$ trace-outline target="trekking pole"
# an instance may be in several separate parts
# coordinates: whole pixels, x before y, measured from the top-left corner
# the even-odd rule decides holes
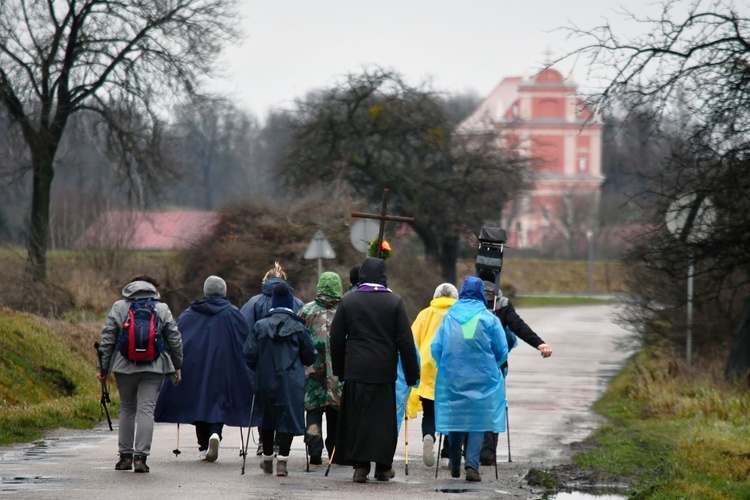
[[[508,453],[508,463],[512,462],[511,456],[510,437],[509,419],[508,414],[508,410],[507,401],[506,403],[506,425],[507,431]]]
[[[334,446],[331,455],[329,459],[329,463],[325,473],[324,475],[327,477],[329,473],[331,467],[332,461],[333,461],[336,449],[335,444]]]
[[[440,466],[441,448],[442,443],[443,435],[438,433],[438,444],[437,457],[436,464],[435,477],[437,480],[439,467]]]
[[[174,453],[176,458],[178,457],[181,452],[179,449],[179,445],[180,427],[180,423],[177,423],[177,429],[176,440],[177,446],[176,444],[176,449],[173,450],[173,454]]]
[[[101,382],[101,390],[102,392],[100,402],[106,417],[110,431],[114,431],[113,430],[112,422],[108,410],[107,404],[111,402],[109,391],[106,384],[106,379]],[[97,351],[98,360],[99,362],[100,374],[103,378],[105,375],[103,370],[103,366],[102,359],[103,355],[100,349],[100,343],[95,341],[94,346]]]
[[[247,435],[243,452],[243,463],[241,473],[241,475],[244,475],[248,449],[249,445],[249,440],[251,432],[253,414],[255,398],[255,393],[253,396],[251,403],[251,407],[249,420],[248,427],[248,435]]]
[[[244,444],[245,440],[244,439],[244,435],[242,426],[240,426],[240,430],[241,438],[240,442],[241,446],[240,447],[239,456],[242,457],[244,456]]]
[[[309,469],[310,462],[309,464],[308,446],[306,442],[305,444],[306,462],[306,472],[310,473],[310,467]]]
[[[405,428],[405,475],[409,475],[409,468],[408,470],[409,465],[408,444],[408,417],[405,416],[405,420],[404,424]]]

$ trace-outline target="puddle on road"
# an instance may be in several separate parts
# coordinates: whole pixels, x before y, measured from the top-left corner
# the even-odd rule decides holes
[[[601,495],[583,492],[574,491],[572,492],[562,492],[550,497],[544,497],[548,500],[623,500],[627,498],[626,496],[614,494],[601,494]]]

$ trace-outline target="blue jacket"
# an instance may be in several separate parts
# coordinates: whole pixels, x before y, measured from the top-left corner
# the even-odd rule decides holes
[[[243,348],[243,355],[248,367],[255,371],[257,385],[256,404],[263,411],[261,429],[273,429],[277,431],[301,435],[305,432],[305,411],[304,401],[306,386],[305,366],[311,366],[317,359],[317,353],[303,320],[287,308],[270,309],[269,315],[256,323]]]
[[[218,296],[209,296],[194,302],[180,316],[177,323],[182,335],[184,357],[182,367],[183,380],[177,387],[167,381],[160,392],[155,409],[155,422],[189,423],[200,421],[222,423],[232,426],[247,426],[253,393],[252,374],[245,364],[242,354],[242,348],[248,335],[247,322],[238,309],[225,298]]]
[[[497,317],[487,309],[482,281],[475,277],[467,277],[462,286],[458,301],[448,309],[431,345],[431,351],[437,365],[437,372],[435,392],[435,414],[437,431],[444,434],[452,431],[469,432],[491,431],[496,433],[505,431],[505,412],[506,398],[504,378],[499,367],[506,361],[509,349],[503,328]]]
[[[250,298],[242,307],[240,311],[244,316],[248,323],[249,329],[251,332],[256,322],[266,317],[271,309],[271,299],[274,288],[280,283],[285,282],[282,278],[273,277],[266,280],[262,285],[261,293]],[[304,302],[294,296],[294,303],[293,312],[296,313],[304,306]]]

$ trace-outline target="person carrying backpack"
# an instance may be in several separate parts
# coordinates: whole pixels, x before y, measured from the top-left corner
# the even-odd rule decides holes
[[[133,470],[139,473],[148,473],[150,469],[145,463],[151,449],[154,425],[154,409],[160,389],[167,375],[173,376],[175,383],[181,382],[181,369],[183,358],[182,340],[177,324],[168,306],[160,301],[159,282],[148,276],[137,276],[122,289],[122,298],[113,304],[101,333],[100,352],[101,363],[97,377],[100,382],[104,382],[110,373],[114,374],[121,401],[118,434],[118,445],[119,459],[114,470]]]

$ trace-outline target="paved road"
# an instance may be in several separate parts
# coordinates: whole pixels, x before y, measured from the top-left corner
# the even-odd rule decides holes
[[[539,498],[539,493],[525,484],[523,477],[531,467],[545,468],[568,459],[567,444],[582,439],[600,423],[589,407],[601,395],[609,379],[622,365],[627,354],[614,348],[614,343],[625,332],[611,322],[613,309],[608,306],[582,306],[559,308],[539,308],[520,310],[520,314],[554,349],[553,357],[543,360],[535,350],[523,343],[511,353],[508,383],[510,432],[512,463],[507,462],[507,440],[501,434],[497,480],[494,467],[481,467],[482,483],[468,483],[463,479],[450,479],[448,469],[440,468],[435,480],[435,467],[427,468],[422,462],[420,420],[411,420],[408,425],[409,474],[405,475],[407,447],[403,428],[394,464],[397,477],[389,483],[352,484],[350,468],[333,466],[326,478],[324,466],[311,466],[307,473],[302,438],[294,438],[288,477],[265,476],[259,469],[257,456],[248,457],[245,474],[241,475],[240,428],[226,428],[218,461],[214,463],[198,462],[193,427],[181,426],[180,447],[183,453],[176,457],[172,452],[176,445],[176,425],[157,424],[150,459],[151,474],[137,474],[115,471],[117,436],[104,425],[90,431],[57,430],[40,443],[0,448],[0,495],[14,498],[100,500],[143,498],[177,499],[208,498],[232,499],[237,498],[381,498],[446,499],[446,493],[463,493],[462,498]]]

